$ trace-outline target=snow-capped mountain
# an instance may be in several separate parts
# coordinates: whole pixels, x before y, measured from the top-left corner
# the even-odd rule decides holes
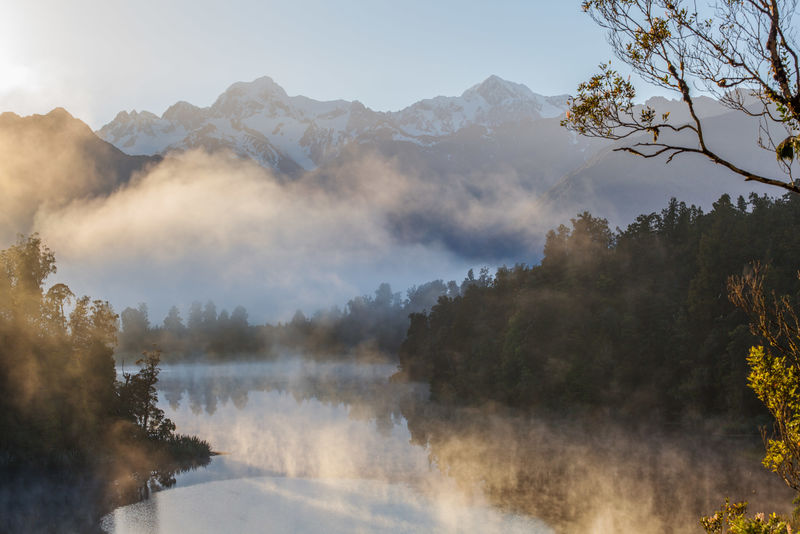
[[[661,209],[672,195],[707,208],[723,191],[733,195],[769,192],[704,159],[682,155],[668,165],[662,160],[644,160],[614,150],[634,139],[616,142],[574,135],[558,124],[567,107],[567,96],[544,97],[526,87],[492,76],[455,97],[439,97],[423,100],[396,112],[376,112],[359,103],[340,100],[323,102],[300,96],[290,96],[268,77],[233,85],[208,108],[200,108],[181,101],[172,106],[160,117],[148,112],[123,112],[96,133],[126,153],[153,155],[195,147],[230,149],[290,176],[304,175],[307,183],[326,183],[342,169],[374,156],[394,163],[406,175],[423,177],[439,198],[467,198],[463,204],[485,201],[487,183],[499,191],[511,191],[531,198],[531,209],[556,225],[585,210],[606,217],[614,225],[625,225],[640,213]],[[386,219],[392,233],[402,241],[443,243],[462,256],[510,257],[521,245],[516,238],[487,233],[484,240],[452,221],[435,219],[436,208],[423,203],[420,209],[407,209]],[[774,155],[757,148],[758,125],[710,98],[700,96],[695,103],[695,112],[707,122],[707,130],[713,133],[715,150],[741,161],[748,168],[774,171]],[[670,117],[677,124],[690,119],[683,102],[655,96],[645,103]]]
[[[161,118],[150,112],[120,112],[115,119],[97,132],[99,136],[129,154],[162,154],[171,150],[204,147],[209,149],[230,148],[240,154],[251,157],[263,165],[288,173],[294,173],[315,168],[330,157],[337,155],[346,144],[355,141],[361,142],[376,138],[406,141],[425,146],[470,126],[481,126],[489,132],[505,124],[560,116],[566,109],[566,96],[547,97],[534,93],[525,86],[493,76],[468,89],[459,97],[439,97],[423,100],[397,112],[375,112],[357,101],[318,101],[302,96],[290,96],[268,76],[249,82],[234,83],[210,107],[200,108],[186,102],[178,102],[165,111]]]
[[[546,97],[534,93],[524,85],[503,80],[496,76],[491,76],[484,81],[468,89],[459,97],[438,97],[420,101],[398,112],[390,114],[394,124],[405,134],[412,137],[429,136],[437,137],[452,134],[467,126],[478,125],[491,130],[503,124],[527,120],[534,120],[557,117],[564,114],[567,108],[567,96]]]

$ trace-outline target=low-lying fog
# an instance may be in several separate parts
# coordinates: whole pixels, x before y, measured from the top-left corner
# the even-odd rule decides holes
[[[214,458],[207,468],[179,475],[174,488],[153,494],[150,499],[118,509],[103,520],[103,529],[118,534],[132,532],[420,532],[452,531],[511,532],[551,532],[541,521],[492,508],[479,491],[462,491],[451,478],[443,475],[424,447],[415,446],[401,410],[402,405],[426,400],[427,394],[423,385],[388,382],[395,365],[373,364],[311,363],[296,359],[270,363],[171,366],[163,369],[159,382],[161,404],[181,432],[202,436],[223,454]]]
[[[298,357],[266,363],[196,364],[165,366],[159,380],[160,403],[181,433],[195,434],[207,440],[220,452],[207,467],[179,475],[175,486],[136,504],[116,509],[101,524],[107,532],[357,532],[657,532],[697,532],[699,516],[711,512],[727,497],[750,500],[753,509],[774,509],[777,503],[790,501],[784,487],[760,466],[758,447],[743,446],[742,437],[714,438],[699,432],[690,437],[644,432],[603,422],[545,421],[509,414],[495,408],[446,409],[428,402],[425,385],[389,380],[396,369],[393,364],[316,363]]]

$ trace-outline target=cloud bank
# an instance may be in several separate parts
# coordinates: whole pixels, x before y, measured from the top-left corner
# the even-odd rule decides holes
[[[172,154],[108,194],[78,196],[67,203],[38,202],[31,229],[39,232],[59,258],[60,274],[79,290],[110,299],[119,308],[141,301],[154,302],[156,311],[173,303],[188,305],[191,300],[212,298],[226,307],[241,303],[256,312],[254,317],[283,318],[299,308],[307,310],[343,302],[354,295],[370,292],[382,281],[390,281],[398,291],[412,284],[443,277],[462,277],[468,267],[512,261],[534,261],[544,229],[531,209],[532,198],[517,175],[427,177],[400,171],[393,160],[371,154],[295,181],[286,181],[252,162],[225,152],[192,151]]]

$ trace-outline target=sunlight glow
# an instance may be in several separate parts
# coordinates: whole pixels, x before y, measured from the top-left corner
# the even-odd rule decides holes
[[[15,63],[8,59],[0,56],[0,93],[6,93],[18,90],[29,90],[34,88],[35,82],[34,71],[29,67]]]

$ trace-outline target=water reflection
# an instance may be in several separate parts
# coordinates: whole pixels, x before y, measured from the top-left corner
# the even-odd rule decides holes
[[[183,532],[204,533],[227,532],[247,533],[278,532],[324,532],[328,533],[377,532],[527,532],[549,532],[541,523],[517,516],[498,513],[486,507],[466,506],[460,503],[437,503],[423,497],[408,486],[387,484],[361,480],[330,480],[287,478],[254,478],[250,479],[221,481],[162,493],[157,498],[122,509],[105,519],[103,527],[118,534]]]
[[[160,375],[159,387],[160,393],[173,411],[179,411],[182,402],[187,402],[193,414],[198,416],[202,411],[211,416],[215,415],[219,405],[231,404],[239,410],[246,410],[251,393],[257,392],[276,392],[290,395],[298,402],[314,399],[324,405],[346,405],[349,409],[349,416],[358,420],[375,422],[380,432],[388,432],[403,419],[402,407],[411,403],[423,401],[427,398],[427,386],[419,384],[391,383],[388,378],[397,370],[395,364],[316,363],[296,358],[267,363],[251,363],[208,365],[179,365],[165,368]]]
[[[779,480],[760,466],[760,445],[746,437],[717,436],[700,428],[674,429],[634,427],[601,417],[568,417],[543,419],[514,413],[497,406],[454,408],[427,402],[427,387],[390,381],[395,366],[308,362],[300,359],[267,363],[174,366],[162,371],[160,397],[164,408],[182,432],[200,435],[225,455],[215,457],[206,468],[176,475],[173,488],[108,516],[103,526],[112,532],[233,531],[241,532],[286,531],[414,531],[549,532],[539,518],[563,532],[696,532],[698,517],[715,509],[726,497],[749,500],[756,511],[784,511],[792,496]]]
[[[98,526],[99,510],[104,510],[105,494],[104,487],[97,479],[87,476],[81,476],[69,471],[55,472],[45,468],[38,473],[28,470],[20,473],[5,469],[0,472],[0,533],[36,533],[63,534],[79,532],[91,534],[103,532]]]
[[[297,359],[262,364],[196,365],[164,367],[159,384],[163,407],[182,432],[199,435],[225,454],[215,457],[208,468],[178,475],[173,489],[155,494],[150,500],[119,509],[105,519],[103,527],[112,532],[235,531],[347,532],[372,531],[412,532],[481,530],[487,532],[548,531],[539,521],[497,511],[486,503],[478,487],[466,492],[447,476],[443,476],[425,448],[411,445],[412,437],[403,414],[409,405],[425,402],[428,389],[422,385],[394,383],[388,379],[395,370],[393,365],[356,365],[336,363],[312,363]]]
[[[241,364],[202,366],[193,365],[172,367],[164,370],[160,384],[164,400],[169,403],[170,416],[184,432],[201,435],[226,455],[216,459],[213,468],[196,473],[190,478],[195,484],[204,478],[239,477],[243,472],[296,477],[334,478],[365,478],[400,481],[429,476],[432,470],[427,453],[423,448],[409,446],[411,437],[402,414],[403,406],[427,399],[427,388],[420,384],[391,383],[388,378],[396,370],[393,365],[362,365],[335,363],[315,363],[295,359],[263,364]]]
[[[187,474],[208,464],[209,460],[175,463],[146,464],[148,468],[135,472],[130,464],[118,465],[105,458],[89,466],[78,467],[74,465],[4,466],[0,469],[0,533],[45,533],[50,534],[101,533],[101,517],[115,507],[148,499],[155,492],[174,486],[178,477]]]

